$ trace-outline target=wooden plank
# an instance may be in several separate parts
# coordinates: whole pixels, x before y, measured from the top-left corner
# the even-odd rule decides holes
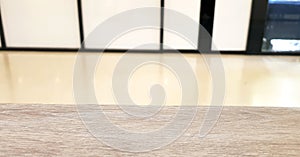
[[[207,110],[207,107],[198,107],[199,111],[194,122],[185,134],[173,143],[167,146],[157,150],[145,153],[136,153],[122,152],[109,147],[96,139],[90,134],[84,126],[79,117],[75,105],[41,105],[1,104],[0,109],[0,156],[23,156],[27,155],[34,156],[207,156],[240,156],[244,155],[255,156],[298,156],[300,153],[300,108],[273,108],[251,107],[225,107],[218,122],[210,133],[205,138],[201,138],[194,136],[198,131],[204,114]],[[160,114],[165,118],[154,118],[154,122],[146,121],[137,123],[127,116],[121,116],[121,110],[116,106],[103,106],[105,111],[114,120],[122,125],[135,127],[148,126],[155,128],[158,123],[170,121],[174,112],[179,107],[167,107]]]

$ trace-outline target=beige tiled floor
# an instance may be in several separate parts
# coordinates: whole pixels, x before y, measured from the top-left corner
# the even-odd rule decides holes
[[[222,58],[226,76],[226,96],[224,101],[224,105],[229,106],[262,106],[285,107],[300,107],[300,57],[292,56],[254,56],[232,55],[223,55]],[[73,91],[73,77],[74,65],[76,58],[76,53],[32,52],[8,52],[2,51],[0,54],[0,103],[30,103],[53,104],[74,104]],[[158,64],[145,64],[136,70],[129,81],[129,92],[133,100],[138,104],[148,104],[151,100],[149,96],[149,89],[153,84],[158,83],[163,86],[167,96],[166,101],[166,105],[180,105],[181,97],[181,91],[180,84],[175,75],[168,69]],[[116,104],[112,91],[112,82],[113,72],[118,61],[123,54],[121,53],[105,53],[95,72],[95,90],[99,103],[104,104]],[[197,77],[199,93],[199,105],[209,105],[211,96],[212,86],[210,73],[202,56],[194,54],[185,54],[184,56],[190,64]],[[175,56],[172,54],[131,54],[143,58],[155,55],[159,55],[162,62],[166,59]],[[86,53],[87,56],[99,55],[95,53]],[[88,61],[83,59],[81,62],[86,65]],[[81,75],[86,76],[84,68]],[[193,92],[188,93],[193,95]]]

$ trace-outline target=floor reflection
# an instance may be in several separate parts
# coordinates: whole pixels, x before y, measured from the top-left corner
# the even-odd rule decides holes
[[[299,65],[300,57],[290,56],[253,56],[231,55],[221,55],[226,76],[226,89],[224,105],[229,106],[264,106],[287,107],[300,107],[300,99],[299,95],[300,83],[300,63]],[[76,58],[76,53],[22,52],[1,52],[0,57],[0,103],[28,103],[57,104],[75,104],[73,96],[73,77],[74,65]],[[139,67],[132,72],[128,85],[128,92],[134,102],[140,105],[147,105],[151,101],[150,90],[152,85],[159,84],[163,87],[166,93],[166,98],[165,103],[168,105],[181,105],[181,85],[175,72],[162,65],[149,63]],[[100,104],[116,104],[115,96],[113,92],[112,81],[115,68],[119,60],[124,54],[120,53],[105,53],[102,57],[101,61],[97,66],[95,73],[95,92]],[[187,60],[196,76],[198,84],[198,100],[200,105],[210,105],[211,101],[212,83],[210,72],[204,57],[198,54],[183,54],[184,58]],[[161,63],[177,56],[173,54],[156,54],[134,53],[133,57],[147,58],[155,56],[159,57]],[[81,71],[83,77],[87,75],[86,68],[82,68]],[[99,54],[95,53],[87,53],[86,56],[93,57]],[[88,60],[83,59],[80,62],[84,65],[88,64]],[[190,91],[185,93],[192,95],[197,92]],[[126,72],[126,65],[124,68],[124,76]],[[123,76],[122,71],[117,75]]]

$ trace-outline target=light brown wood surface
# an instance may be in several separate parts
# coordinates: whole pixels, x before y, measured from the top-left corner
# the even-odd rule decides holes
[[[0,107],[0,156],[188,156],[291,156],[300,156],[300,108],[294,108],[234,107],[225,107],[218,122],[210,133],[204,138],[200,138],[194,135],[199,132],[199,126],[207,107],[198,107],[199,111],[192,125],[184,135],[169,145],[160,149],[144,153],[138,153],[122,152],[107,146],[93,137],[86,129],[79,117],[75,105],[56,105],[2,104]],[[125,116],[121,117],[120,111],[117,106],[105,106],[104,109],[112,119],[116,118],[121,118],[117,122],[125,127],[141,128],[143,126],[153,128],[162,121],[158,119],[152,123],[143,123],[134,122]],[[177,108],[168,106],[161,114],[165,115],[165,122]]]

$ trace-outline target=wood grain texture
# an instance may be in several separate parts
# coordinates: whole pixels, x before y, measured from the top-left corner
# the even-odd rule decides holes
[[[199,129],[203,116],[207,110],[207,107],[198,107],[199,111],[194,121],[191,126],[184,135],[171,144],[160,149],[145,153],[132,153],[119,151],[105,145],[93,137],[87,130],[79,118],[75,105],[40,105],[2,104],[0,107],[0,156],[243,156],[300,156],[300,108],[271,108],[249,107],[225,107],[218,122],[210,133],[204,138],[195,136]],[[150,128],[155,129],[163,123],[169,121],[176,110],[176,107],[167,107],[158,118],[150,122],[137,122],[122,114],[119,108],[115,106],[105,106],[104,109],[115,123],[129,129],[137,128],[146,129]]]

